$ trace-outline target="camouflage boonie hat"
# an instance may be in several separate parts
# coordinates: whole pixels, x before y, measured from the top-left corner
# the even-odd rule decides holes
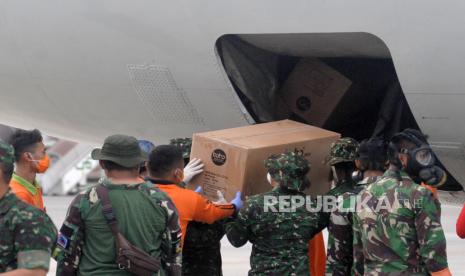
[[[192,143],[192,139],[190,138],[178,138],[174,139],[171,139],[170,141],[170,145],[176,146],[182,150],[183,156],[184,159],[189,158],[190,158],[191,149]]]
[[[335,142],[331,144],[331,148],[330,153],[325,160],[325,164],[332,166],[338,163],[354,161],[356,159],[356,155],[359,147],[359,143],[352,138],[346,137],[347,138],[342,138]]]
[[[9,144],[5,142],[0,139],[0,163],[7,165],[9,165],[14,164],[15,160],[14,155],[14,148]]]
[[[268,171],[273,179],[277,181],[280,185],[285,187],[291,190],[302,191],[309,185],[309,181],[306,176],[306,175],[310,169],[310,165],[307,159],[304,158],[303,151],[296,150],[292,152],[288,152],[277,155],[271,155],[265,162],[265,166]]]

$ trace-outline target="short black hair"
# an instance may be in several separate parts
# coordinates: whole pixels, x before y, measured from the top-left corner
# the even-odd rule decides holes
[[[4,177],[2,177],[5,182],[5,183],[9,183],[12,177],[14,170],[14,164],[10,163],[11,164],[0,163],[0,169],[2,170],[3,176]]]
[[[149,158],[148,167],[150,174],[158,176],[162,176],[166,174],[170,171],[175,168],[180,164],[184,163],[182,152],[178,147],[170,145],[159,145],[150,153]]]
[[[131,171],[139,168],[139,164],[133,167],[125,167],[116,163],[112,161],[106,160],[101,160],[104,168],[106,170],[111,171],[115,170],[120,171]]]
[[[14,147],[15,155],[15,160],[18,161],[23,153],[31,150],[33,146],[43,141],[42,135],[40,131],[36,129],[32,130],[27,130],[17,129],[10,138],[10,144]]]
[[[379,137],[372,137],[374,138],[367,139],[362,141],[357,152],[357,158],[361,163],[361,171],[368,170],[381,171],[385,171],[388,158],[388,144],[383,138]]]

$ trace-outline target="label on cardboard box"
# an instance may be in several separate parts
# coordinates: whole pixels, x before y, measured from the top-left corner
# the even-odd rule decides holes
[[[279,93],[281,98],[292,111],[310,123],[318,126],[322,126],[333,112],[339,102],[352,84],[350,80],[340,73],[317,59],[311,58],[302,58],[295,67],[283,85]],[[278,113],[283,113],[285,109],[280,108]]]
[[[217,191],[221,191],[224,195],[226,192],[226,187],[221,183],[228,182],[228,177],[225,175],[218,174],[210,171],[204,171],[202,185],[203,183],[203,192],[208,198],[213,199],[217,198]]]

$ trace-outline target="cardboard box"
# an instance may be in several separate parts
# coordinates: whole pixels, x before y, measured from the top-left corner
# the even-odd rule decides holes
[[[244,196],[252,195],[269,191],[271,187],[266,178],[267,173],[263,162],[272,154],[278,154],[287,150],[291,151],[296,148],[304,150],[306,157],[311,163],[311,170],[309,174],[312,185],[306,193],[314,195],[322,194],[328,191],[330,186],[328,180],[330,168],[322,162],[329,153],[330,145],[341,136],[337,133],[308,125],[288,120],[281,121],[223,130],[194,134],[191,154],[191,158],[201,158],[205,164],[204,172],[192,181],[189,188],[193,189],[198,186],[202,186],[205,195],[212,201],[217,200],[217,190],[222,191],[228,201],[234,198],[236,191],[241,190]]]
[[[351,81],[337,71],[317,59],[302,59],[295,67],[283,85],[279,92],[280,96],[290,109],[309,123],[316,126],[323,126],[326,121],[334,110],[341,99],[351,85]]]

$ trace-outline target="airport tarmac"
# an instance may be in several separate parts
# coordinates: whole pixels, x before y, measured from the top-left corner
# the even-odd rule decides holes
[[[455,223],[461,209],[459,205],[442,204],[442,223],[444,228],[447,241],[447,247],[449,266],[453,275],[465,275],[465,264],[464,260],[465,252],[465,240],[461,240],[456,234],[455,229]],[[251,250],[251,244],[249,243],[240,248],[235,248],[224,238],[222,242],[223,276],[232,276],[247,275],[249,268],[249,258]],[[67,210],[67,208],[73,197],[58,197],[46,196],[45,201],[48,214],[50,215],[57,227],[61,226]],[[55,275],[56,263],[52,259],[51,269],[48,275]],[[325,232],[325,237],[327,236]]]

